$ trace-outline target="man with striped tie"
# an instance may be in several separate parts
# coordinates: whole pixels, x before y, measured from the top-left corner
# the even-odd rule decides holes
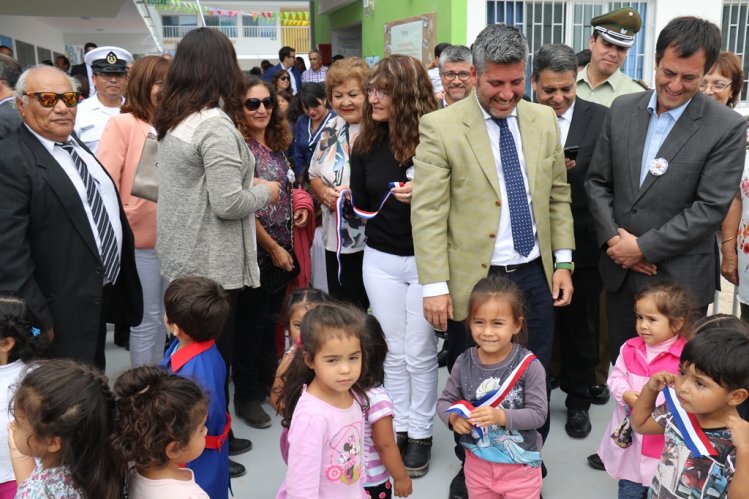
[[[134,240],[112,180],[87,147],[73,135],[78,94],[75,81],[57,68],[44,66],[31,68],[22,74],[16,86],[16,105],[25,125],[1,142],[0,175],[0,290],[15,292],[26,300],[34,316],[34,322],[51,338],[54,353],[104,367],[105,322],[115,322],[137,325],[142,315],[142,295],[134,261]]]

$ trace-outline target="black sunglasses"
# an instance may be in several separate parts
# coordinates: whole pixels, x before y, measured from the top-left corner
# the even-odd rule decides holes
[[[243,104],[246,109],[250,111],[257,111],[260,107],[261,103],[266,110],[273,109],[273,100],[269,97],[267,97],[263,99],[251,98],[245,100]]]

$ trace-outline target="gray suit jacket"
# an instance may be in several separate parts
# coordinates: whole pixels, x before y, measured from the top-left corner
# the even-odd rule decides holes
[[[652,91],[618,97],[613,103],[592,158],[585,184],[600,246],[605,247],[607,240],[617,234],[617,229],[621,227],[638,237],[638,244],[646,259],[658,267],[656,276],[648,276],[622,268],[603,252],[599,267],[605,288],[612,292],[618,290],[630,272],[638,289],[651,282],[670,281],[680,284],[692,293],[700,307],[712,301],[715,289],[716,243],[715,234],[739,186],[746,152],[746,123],[739,114],[697,92],[655,156],[668,160],[668,169],[660,177],[649,173],[640,187],[639,180],[642,156],[650,117],[647,107]]]
[[[11,101],[9,101],[4,104],[0,105],[0,139],[4,138],[8,136],[19,127],[22,122],[19,113]]]

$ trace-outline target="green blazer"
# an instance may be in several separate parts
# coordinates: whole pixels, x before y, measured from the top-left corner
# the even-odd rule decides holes
[[[470,292],[478,280],[487,276],[499,226],[501,203],[498,175],[483,115],[475,93],[448,107],[423,116],[420,123],[420,140],[414,159],[415,170],[411,217],[416,260],[420,284],[447,282],[453,302],[455,320],[465,320]],[[531,195],[533,212],[542,261],[550,288],[553,269],[553,251],[559,249],[574,249],[574,233],[570,206],[571,200],[556,116],[550,107],[520,101],[517,105],[518,120]]]

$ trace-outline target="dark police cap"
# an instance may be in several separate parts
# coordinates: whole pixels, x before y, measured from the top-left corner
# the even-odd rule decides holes
[[[607,13],[592,19],[591,24],[596,31],[607,41],[613,44],[628,48],[633,46],[634,42],[634,35],[640,31],[642,25],[642,21],[640,16],[636,10],[630,7],[625,7]]]

